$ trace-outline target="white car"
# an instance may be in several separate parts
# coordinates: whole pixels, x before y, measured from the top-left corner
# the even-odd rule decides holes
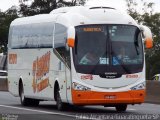
[[[1,70],[0,71],[0,79],[3,78],[7,78],[7,71]]]

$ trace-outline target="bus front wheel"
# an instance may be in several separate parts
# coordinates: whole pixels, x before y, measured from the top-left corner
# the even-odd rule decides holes
[[[123,104],[125,105],[118,105],[116,106],[116,110],[119,112],[125,112],[127,108],[127,104]]]
[[[60,94],[60,92],[59,87],[56,92],[56,103],[57,109],[61,111],[64,110],[66,105],[65,104],[64,102],[63,104]]]

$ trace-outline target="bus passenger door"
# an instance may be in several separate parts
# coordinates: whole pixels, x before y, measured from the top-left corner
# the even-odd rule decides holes
[[[65,66],[65,70],[66,82],[66,93],[67,101],[68,103],[72,103],[72,99],[71,90],[71,74],[70,65],[66,65],[68,66]],[[70,58],[67,58],[67,63],[70,63]]]

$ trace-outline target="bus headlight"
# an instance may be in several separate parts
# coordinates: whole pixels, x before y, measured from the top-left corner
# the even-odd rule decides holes
[[[77,83],[73,82],[72,87],[74,90],[79,90],[84,91],[91,90],[91,88],[87,87]]]
[[[140,90],[145,89],[146,84],[145,83],[144,81],[143,83],[141,83],[131,88],[131,90]]]

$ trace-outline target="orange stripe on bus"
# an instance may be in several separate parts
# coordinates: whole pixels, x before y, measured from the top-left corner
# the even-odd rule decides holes
[[[37,92],[39,92],[46,88],[47,86],[48,88],[49,82],[49,78],[47,78],[43,80],[38,84],[37,85]]]
[[[103,92],[87,91],[81,91],[73,90],[72,88],[72,98],[73,104],[80,105],[100,105],[115,104],[119,104],[117,103],[122,104],[122,103],[131,104],[142,103],[144,102],[145,94],[145,90],[125,91],[127,92]],[[109,97],[110,96],[112,97]]]

